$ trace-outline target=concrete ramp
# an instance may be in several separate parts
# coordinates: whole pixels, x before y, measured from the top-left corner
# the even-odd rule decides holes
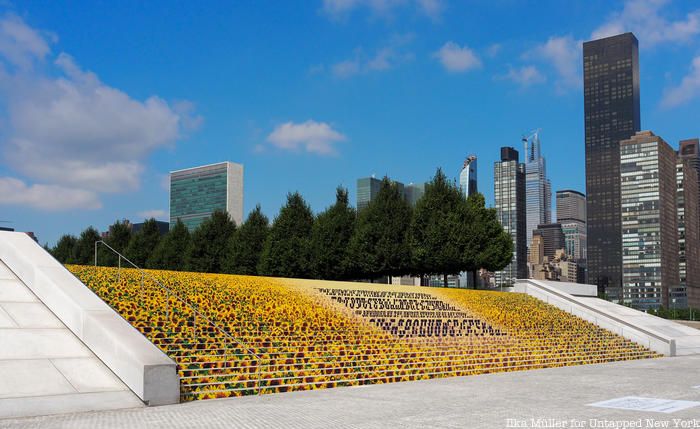
[[[569,293],[572,289],[571,283],[562,288],[559,282],[525,279],[516,281],[514,292],[524,293],[542,300],[559,308],[665,355],[674,356],[700,354],[700,330],[678,323],[651,315],[637,310],[583,294],[577,296]]]
[[[84,411],[139,407],[144,405],[118,377],[91,352],[31,291],[4,263],[0,262],[0,418],[18,417]]]
[[[0,232],[0,417],[34,415],[151,405],[179,403],[179,379],[175,363],[59,263],[47,252],[24,233]]]

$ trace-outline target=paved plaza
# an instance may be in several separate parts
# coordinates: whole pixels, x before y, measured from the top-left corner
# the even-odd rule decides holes
[[[518,427],[614,427],[602,424],[635,425],[630,427],[679,427],[700,428],[700,406],[670,413],[597,408],[587,404],[629,396],[691,401],[700,401],[700,355],[559,368],[348,388],[344,388],[195,402],[178,405],[9,420],[0,421],[0,428],[165,428],[323,428],[336,427],[359,428],[495,428]],[[530,419],[546,419],[538,422]]]

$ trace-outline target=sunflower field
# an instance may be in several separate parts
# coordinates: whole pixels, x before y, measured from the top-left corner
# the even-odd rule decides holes
[[[183,401],[255,394],[370,384],[608,362],[657,357],[652,351],[531,297],[515,293],[354,283],[150,270],[68,265],[68,269],[137,329],[177,363]]]

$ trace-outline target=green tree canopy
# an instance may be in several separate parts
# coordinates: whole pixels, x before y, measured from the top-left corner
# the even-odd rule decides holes
[[[476,286],[476,272],[481,268],[491,271],[501,270],[509,264],[512,258],[513,248],[512,237],[504,231],[497,217],[495,209],[485,207],[485,200],[482,194],[474,194],[467,199],[467,214],[471,221],[466,224],[466,232],[462,233],[466,239],[463,256],[463,261],[466,268],[474,274],[474,283]]]
[[[118,220],[109,227],[109,234],[105,242],[117,251],[123,254],[127,248],[131,238],[131,226],[127,220],[121,221]],[[116,266],[119,258],[114,253],[103,247],[98,249],[99,254],[98,262],[100,265],[111,266]]]
[[[75,263],[74,251],[76,250],[76,246],[78,239],[72,235],[66,234],[61,236],[55,246],[51,249],[51,253],[55,259],[64,264],[70,264]]]
[[[336,203],[317,216],[314,222],[311,235],[311,247],[314,275],[318,279],[336,280],[349,278],[350,272],[348,264],[348,246],[354,230],[356,215],[355,211],[349,204],[348,191],[340,186],[336,191]]]
[[[144,221],[142,228],[137,232],[132,235],[124,254],[131,262],[142,268],[146,266],[146,262],[151,255],[158,244],[161,237],[157,222],[153,217]]]
[[[465,209],[466,203],[455,183],[450,182],[439,167],[431,182],[426,184],[424,196],[419,200],[413,213],[410,231],[410,240],[412,253],[413,269],[420,275],[443,274],[445,288],[447,284],[447,274],[458,274],[463,266],[461,257],[463,252],[463,243],[462,238],[456,236],[464,219],[459,213]]]
[[[349,250],[350,259],[356,276],[373,279],[380,276],[394,276],[403,275],[411,272],[411,256],[408,235],[411,219],[411,208],[404,198],[397,184],[384,177],[377,195],[365,208],[359,211],[355,231],[350,241]]]
[[[223,264],[227,250],[227,244],[236,230],[236,225],[227,212],[217,210],[194,231],[191,236],[191,244],[188,259],[188,265],[190,270],[194,271],[212,273],[219,273],[223,272]]]
[[[147,260],[146,265],[149,268],[180,271],[185,269],[187,264],[187,256],[190,250],[191,239],[190,234],[187,228],[181,220],[177,219],[176,223],[165,236],[161,239],[151,255]]]
[[[311,262],[310,240],[313,223],[313,215],[311,209],[299,193],[295,192],[287,195],[287,202],[281,209],[279,214],[275,219],[265,243],[258,268],[258,273],[263,275],[298,278],[311,278],[313,273],[313,266]]]
[[[95,242],[102,240],[98,232],[94,227],[90,226],[81,233],[75,245],[73,252],[73,263],[81,265],[85,265],[94,264],[94,256]]]
[[[262,213],[260,205],[257,205],[253,211],[249,214],[246,220],[229,240],[228,245],[228,249],[223,268],[224,272],[235,274],[250,275],[254,275],[258,274],[257,268],[259,263],[265,242],[269,232],[269,219]]]

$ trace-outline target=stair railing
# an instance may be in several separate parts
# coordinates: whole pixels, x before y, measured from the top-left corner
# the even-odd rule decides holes
[[[112,247],[103,240],[95,241],[94,250],[94,266],[98,267],[98,246],[102,245],[118,256],[118,262],[117,281],[120,282],[120,273],[122,266],[122,259],[141,274],[141,289],[143,292],[146,275],[151,280],[166,293],[166,320],[169,320],[170,300],[171,296],[184,305],[193,313],[193,327],[195,339],[197,330],[197,321],[202,320],[207,323],[217,331],[223,335],[225,339],[238,345],[249,355],[255,358],[257,362],[256,369],[256,374],[255,389],[259,395],[262,391],[261,382],[261,377],[262,357],[256,353],[241,339],[234,337],[207,316],[198,311],[195,305],[185,298],[181,297],[169,288],[161,283],[156,277],[141,268]]]

